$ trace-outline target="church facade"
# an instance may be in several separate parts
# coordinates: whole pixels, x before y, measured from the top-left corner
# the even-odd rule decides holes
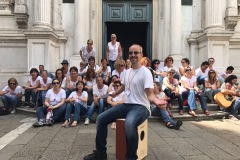
[[[115,33],[123,48],[123,59],[127,58],[128,50],[129,46],[135,43],[140,44],[143,48],[144,55],[152,59],[158,58],[162,61],[168,56],[173,56],[175,66],[180,66],[180,60],[185,57],[189,58],[192,65],[197,68],[204,61],[211,57],[215,58],[215,66],[219,72],[224,71],[228,65],[232,65],[236,74],[240,74],[240,65],[239,61],[240,49],[240,31],[239,0],[0,0],[0,87],[4,86],[10,77],[16,77],[20,84],[25,84],[29,75],[30,69],[34,67],[38,68],[40,64],[44,65],[47,70],[52,72],[61,67],[61,62],[64,58],[69,61],[71,66],[79,66],[80,60],[79,51],[82,46],[87,44],[88,39],[93,39],[93,47],[97,50],[96,62],[100,63],[101,58],[105,56],[106,47],[112,33]]]

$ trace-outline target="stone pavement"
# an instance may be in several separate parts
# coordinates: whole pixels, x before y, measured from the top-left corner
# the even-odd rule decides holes
[[[174,130],[166,128],[163,123],[150,121],[148,124],[148,155],[144,160],[209,160],[213,159],[222,160],[235,160],[240,159],[240,121],[236,121],[225,119],[219,119],[221,120],[203,121],[184,121],[183,125],[180,130]],[[94,149],[95,138],[96,130],[95,131],[96,124],[91,123],[89,126],[85,126],[81,120],[81,124],[74,128],[62,128],[60,123],[56,124],[52,127],[33,128],[29,128],[0,150],[0,159],[3,160],[9,159],[14,160],[46,160],[44,159],[53,160],[80,160]],[[32,119],[25,119],[30,116],[16,114],[5,116],[0,116],[0,147],[6,135],[14,131],[18,131],[20,125],[33,123]],[[115,137],[116,135],[115,130],[109,129],[108,142],[108,160],[115,160]]]

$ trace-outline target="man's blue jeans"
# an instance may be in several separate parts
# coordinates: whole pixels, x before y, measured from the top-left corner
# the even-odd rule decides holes
[[[55,122],[59,121],[62,116],[64,115],[66,108],[66,104],[63,104],[62,106],[53,110],[52,109],[53,115],[52,119],[55,121],[53,122]],[[46,118],[47,110],[49,108],[42,106],[44,107],[38,107],[36,111],[38,122],[40,119],[44,119]]]
[[[194,90],[187,90],[189,91],[182,92],[182,96],[183,100],[188,99],[188,106],[189,110],[196,110],[197,108],[197,106],[195,98],[195,94],[196,94]],[[204,92],[201,92],[201,94],[197,96],[199,98],[202,110],[204,111],[207,110],[207,106],[206,101],[204,97]]]
[[[178,99],[179,110],[183,110],[183,104],[182,99],[180,95],[176,96],[175,95],[174,91],[173,93],[171,89],[167,88],[164,90],[164,92],[166,95],[167,96],[171,99],[167,101],[169,102],[167,103],[171,103],[172,98],[173,99],[177,99],[176,98]]]
[[[69,102],[70,103],[67,103],[65,116],[65,120],[69,120],[71,113],[74,113],[74,121],[78,121],[80,117],[80,113],[81,115],[85,115],[87,113],[87,109],[82,105],[79,103],[75,103],[73,104]],[[72,112],[73,111],[75,112]]]
[[[25,92],[25,102],[30,103],[30,96],[32,96],[32,103],[36,105],[37,99],[37,93],[34,92],[34,89],[26,89]]]
[[[151,111],[153,112],[151,112],[153,116],[160,117],[162,117],[165,123],[171,122],[169,123],[171,124],[175,127],[176,126],[176,122],[173,121],[169,115],[167,111],[168,110],[161,109],[157,107],[156,107]]]
[[[1,99],[3,103],[3,104],[5,108],[6,106],[7,110],[11,107],[13,108],[20,107],[22,104],[22,100],[20,98],[15,95],[10,96],[6,95],[2,95],[4,96],[1,96]]]
[[[104,110],[104,106],[107,105],[106,100],[106,98],[100,98],[98,101],[98,108],[99,106],[98,111],[98,115],[100,115]],[[87,114],[86,115],[86,119],[87,117],[90,121],[94,112],[95,107],[96,107],[93,101],[89,109],[88,110]]]
[[[232,108],[231,109],[230,115],[231,114],[234,116],[236,116],[238,112],[238,110],[240,106],[240,100],[236,100]]]
[[[204,79],[208,76],[203,75],[197,78],[197,83],[198,85],[202,85],[205,86],[205,84]]]
[[[38,91],[37,97],[38,101],[40,99],[41,104],[37,104],[43,106],[45,105],[45,101],[46,97],[45,98],[47,91],[43,90],[45,91]]]
[[[150,115],[148,109],[144,106],[137,104],[126,104],[124,103],[111,108],[107,110],[98,116],[97,121],[97,125],[96,146],[96,150],[101,153],[105,153],[107,149],[106,148],[107,140],[106,142],[108,132],[107,128],[108,124],[109,124],[116,121],[116,119],[123,118],[125,118],[125,133],[127,150],[126,157],[128,159],[136,159],[138,158],[136,153],[137,151],[138,145],[138,141],[139,137],[138,136],[137,127],[147,119]]]

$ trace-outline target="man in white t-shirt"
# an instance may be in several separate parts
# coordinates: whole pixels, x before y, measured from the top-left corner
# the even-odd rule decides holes
[[[204,85],[204,79],[208,76],[208,72],[206,71],[209,66],[209,62],[208,61],[204,61],[203,63],[202,61],[201,67],[200,67],[197,69],[195,71],[198,85],[202,85],[200,84]]]
[[[142,48],[140,45],[134,44],[129,49],[129,58],[132,63],[132,68],[126,71],[125,77],[122,81],[122,86],[116,91],[111,95],[114,97],[120,93],[125,91],[124,103],[111,108],[99,115],[97,119],[96,149],[93,153],[84,157],[84,160],[101,159],[107,159],[106,149],[107,140],[106,142],[107,134],[107,125],[115,121],[120,118],[125,118],[125,131],[127,151],[126,155],[126,159],[136,159],[139,157],[136,155],[138,144],[138,136],[137,127],[147,119],[150,115],[150,102],[155,104],[156,106],[164,109],[166,106],[166,101],[158,99],[154,94],[153,89],[153,77],[150,71],[146,67],[141,65],[140,59],[143,57]]]

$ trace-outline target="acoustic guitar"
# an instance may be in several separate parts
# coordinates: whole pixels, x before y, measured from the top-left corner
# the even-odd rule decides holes
[[[236,97],[229,94],[225,95],[221,92],[218,92],[214,97],[215,102],[222,108],[226,108],[230,107],[233,101],[235,101]]]

